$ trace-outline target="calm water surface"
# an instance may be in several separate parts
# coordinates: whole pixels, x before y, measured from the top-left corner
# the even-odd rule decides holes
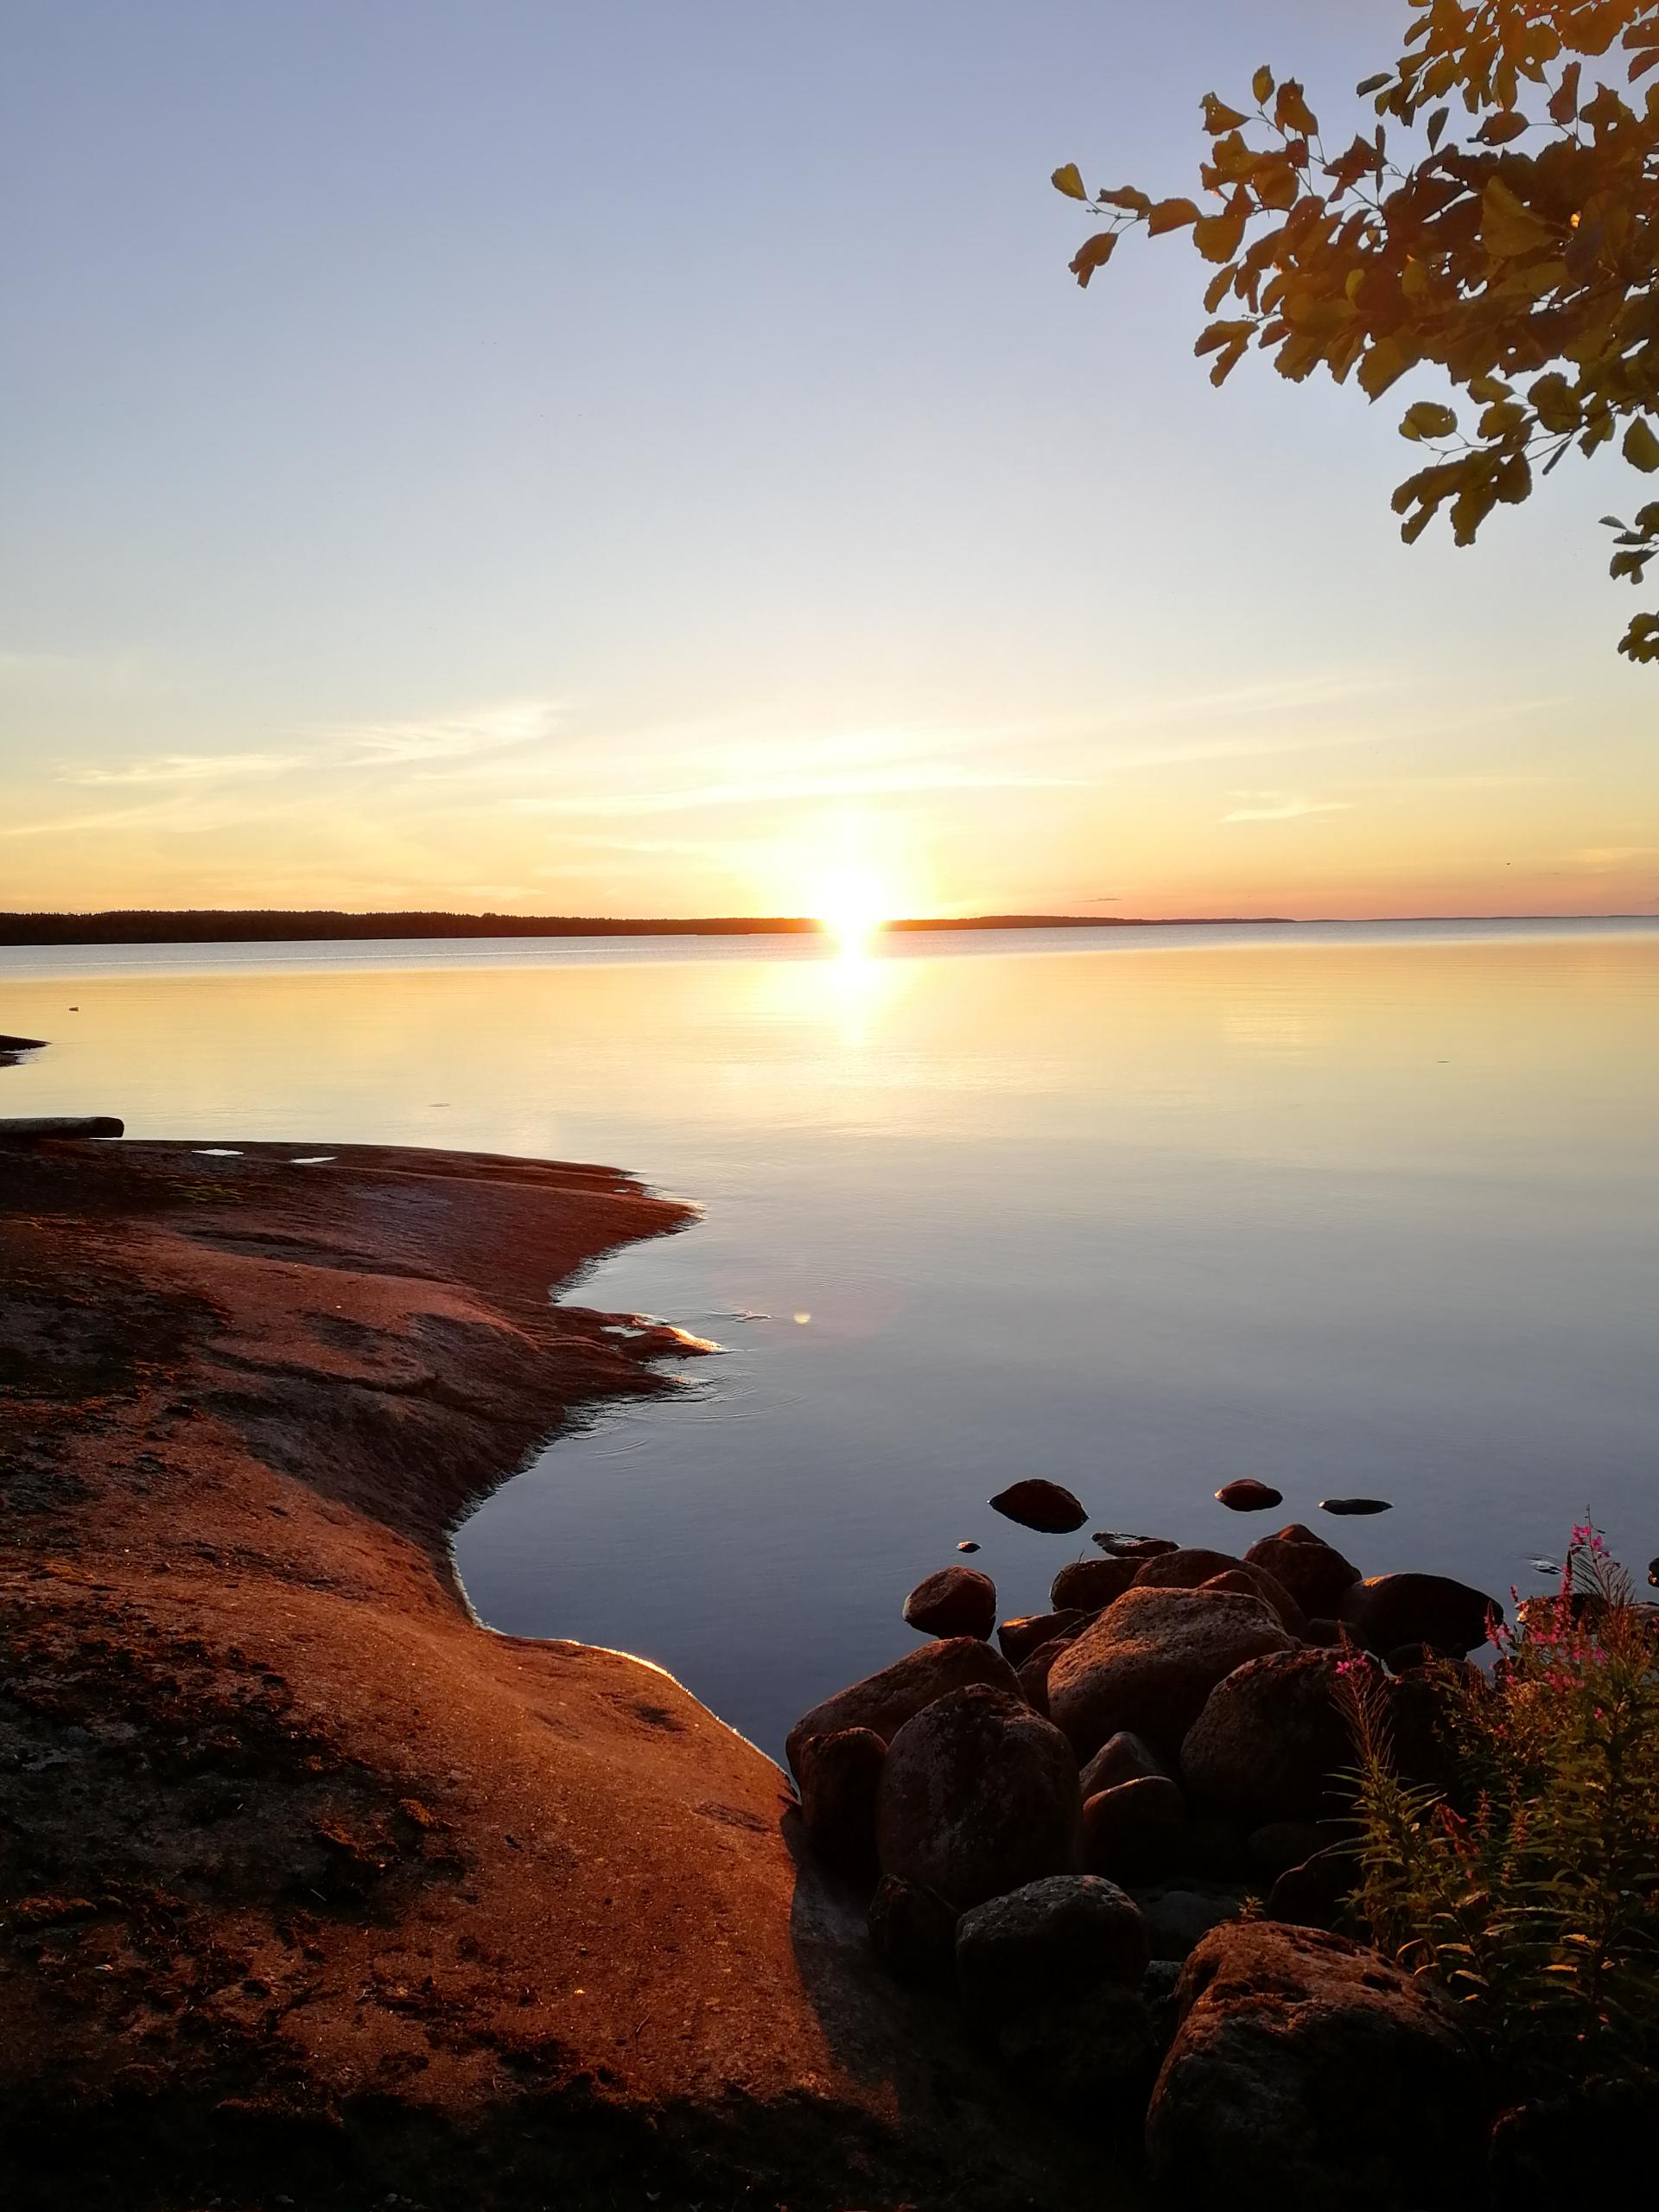
[[[500,1629],[609,1643],[656,1659],[768,1749],[804,1706],[914,1641],[897,1617],[906,1590],[973,1537],[1009,1611],[1034,1610],[1077,1544],[1003,1524],[983,1501],[1014,1476],[1042,1472],[1071,1484],[1102,1525],[1236,1546],[1330,1494],[1371,1492],[1395,1501],[1390,1516],[1325,1525],[1369,1572],[1432,1563],[1502,1592],[1589,1509],[1639,1568],[1659,1547],[1659,926],[1642,923],[959,935],[841,960],[802,940],[0,950],[0,1029],[52,1039],[52,1050],[0,1074],[0,1111],[117,1111],[135,1135],[442,1143],[617,1164],[705,1210],[690,1230],[623,1253],[567,1295],[661,1314],[727,1345],[672,1398],[610,1411],[499,1490],[457,1534],[457,1559],[479,1613]],[[1244,1473],[1284,1490],[1284,1513],[1241,1522],[1210,1494]]]

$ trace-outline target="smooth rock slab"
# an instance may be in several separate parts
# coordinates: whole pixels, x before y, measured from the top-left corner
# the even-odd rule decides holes
[[[878,1796],[875,1827],[881,1872],[937,1892],[961,1911],[1048,1876],[1081,1870],[1081,1802],[1075,1763],[1065,1738],[1020,1697],[976,1685],[951,1692],[918,1713],[893,1736]]]
[[[1058,2003],[1084,1993],[1104,1981],[1132,1986],[1139,1980],[1149,1960],[1149,1942],[1141,1911],[1132,1898],[1116,1885],[1090,1874],[1047,1878],[992,1899],[963,1914],[956,1929],[956,1971],[964,2011],[976,2024],[990,2026],[1026,2008]]]
[[[790,1732],[785,1747],[790,1767],[798,1779],[800,1748],[808,1738],[855,1727],[868,1727],[886,1741],[918,1713],[947,1693],[976,1682],[1019,1695],[1018,1678],[1006,1660],[985,1643],[971,1637],[940,1640],[913,1650],[882,1670],[836,1694],[804,1714]]]
[[[1192,1952],[1179,1989],[1181,2023],[1154,2089],[1146,2129],[1151,2177],[1178,2203],[1225,2206],[1231,2212],[1461,2212],[1484,2201],[1481,2183],[1483,2114],[1479,2081],[1465,2042],[1449,2015],[1423,1987],[1377,1955],[1329,1934],[1255,1921],[1216,1929]]]
[[[1088,1516],[1081,1503],[1067,1488],[1043,1478],[1025,1478],[1013,1484],[988,1501],[993,1510],[1024,1526],[1044,1533],[1065,1534],[1082,1527]]]
[[[1290,1639],[1265,1602],[1256,1598],[1183,1588],[1136,1587],[1132,1587],[1059,1655],[1048,1673],[1048,1694],[1053,1720],[1065,1731],[1080,1760],[1087,1760],[1111,1736],[1123,1729],[1142,1736],[1159,1751],[1172,1758],[1215,1684],[1249,1658],[1291,1649]]]
[[[951,1566],[926,1577],[906,1596],[902,1618],[913,1628],[936,1637],[970,1637],[988,1639],[996,1619],[997,1600],[995,1582],[981,1571]]]

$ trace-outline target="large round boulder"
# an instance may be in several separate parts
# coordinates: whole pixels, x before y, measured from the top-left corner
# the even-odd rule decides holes
[[[1108,1980],[1129,1986],[1139,1980],[1149,1960],[1148,1939],[1140,1909],[1116,1884],[1089,1875],[1050,1877],[990,1899],[961,1916],[955,1936],[958,1987],[965,2012],[976,2024],[995,2027],[1025,2007],[1065,2001]]]
[[[1401,1573],[1371,1578],[1348,1589],[1339,1601],[1338,1616],[1356,1642],[1381,1656],[1407,1643],[1425,1643],[1438,1652],[1459,1657],[1485,1643],[1490,1620],[1503,1618],[1502,1605],[1485,1593],[1452,1579],[1428,1573]]]
[[[905,1724],[892,1738],[876,1803],[877,1848],[881,1872],[939,1894],[961,1911],[1047,1876],[1081,1870],[1081,1802],[1075,1763],[1065,1737],[1021,1699],[977,1685],[949,1693]]]
[[[1139,1777],[1109,1787],[1086,1798],[1083,1808],[1084,1862],[1092,1873],[1132,1882],[1168,1872],[1177,1853],[1174,1845],[1185,1823],[1186,1808],[1179,1787],[1167,1776]]]
[[[1047,1643],[1071,1637],[1085,1626],[1090,1615],[1082,1611],[1070,1610],[1004,1620],[996,1630],[997,1642],[1010,1663],[1018,1669],[1035,1652]]]
[[[1137,1569],[1134,1587],[1197,1588],[1217,1578],[1230,1578],[1225,1586],[1236,1590],[1240,1576],[1268,1605],[1292,1635],[1300,1635],[1304,1620],[1303,1611],[1291,1595],[1269,1573],[1233,1556],[1202,1548],[1188,1548],[1148,1560]]]
[[[1144,1737],[1155,1751],[1172,1759],[1215,1684],[1249,1658],[1291,1649],[1290,1638],[1265,1602],[1254,1597],[1194,1589],[1133,1586],[1057,1656],[1048,1675],[1049,1709],[1081,1760],[1087,1760],[1110,1737],[1123,1729]]]
[[[1344,1593],[1361,1579],[1359,1571],[1333,1546],[1305,1524],[1294,1523],[1251,1544],[1245,1554],[1245,1562],[1269,1573],[1294,1599],[1306,1614],[1315,1618],[1333,1617]]]
[[[1231,1923],[1208,1934],[1191,1955],[1177,1993],[1181,2021],[1154,2090],[1146,2126],[1148,2162],[1154,2181],[1173,2202],[1260,2212],[1464,2212],[1481,2201],[1483,2106],[1478,2074],[1453,2018],[1418,1981],[1376,1955],[1327,1933],[1257,1921]]]
[[[1090,1796],[1130,1780],[1164,1775],[1166,1770],[1149,1745],[1131,1732],[1120,1731],[1107,1740],[1095,1754],[1084,1764],[1080,1772],[1080,1788],[1085,1802]]]
[[[1333,1775],[1355,1763],[1356,1753],[1349,1722],[1338,1699],[1340,1656],[1335,1652],[1315,1649],[1265,1655],[1242,1664],[1214,1688],[1180,1748],[1180,1771],[1196,1808],[1257,1826],[1268,1821],[1313,1820],[1332,1810]]]
[[[786,1753],[791,1770],[799,1777],[801,1745],[810,1737],[849,1728],[868,1728],[887,1741],[910,1719],[944,1694],[970,1684],[982,1684],[1017,1697],[1019,1684],[1010,1664],[987,1643],[975,1637],[953,1637],[916,1648],[897,1662],[825,1700],[798,1720],[786,1739]]]
[[[1042,1478],[1022,1478],[988,1500],[991,1509],[1024,1526],[1045,1533],[1068,1534],[1083,1526],[1088,1516],[1075,1495],[1064,1486]]]
[[[907,1624],[935,1637],[971,1637],[988,1639],[996,1619],[997,1600],[995,1582],[982,1572],[961,1567],[948,1567],[927,1577],[908,1594],[902,1611]]]

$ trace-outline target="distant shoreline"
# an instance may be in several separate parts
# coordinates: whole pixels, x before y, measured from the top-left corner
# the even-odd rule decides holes
[[[814,917],[609,918],[411,912],[354,913],[332,910],[110,910],[94,912],[0,913],[0,947],[381,941],[425,939],[727,937],[834,933],[825,923]],[[1372,917],[1192,916],[1162,918],[1016,913],[895,919],[880,925],[880,933],[1012,930],[1281,927],[1390,924],[1656,920],[1654,914],[1487,915]]]

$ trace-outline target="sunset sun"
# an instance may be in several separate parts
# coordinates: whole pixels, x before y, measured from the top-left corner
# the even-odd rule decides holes
[[[814,910],[817,918],[844,952],[863,949],[884,924],[893,918],[894,909],[889,887],[882,885],[869,871],[849,868],[824,880],[818,887]]]

